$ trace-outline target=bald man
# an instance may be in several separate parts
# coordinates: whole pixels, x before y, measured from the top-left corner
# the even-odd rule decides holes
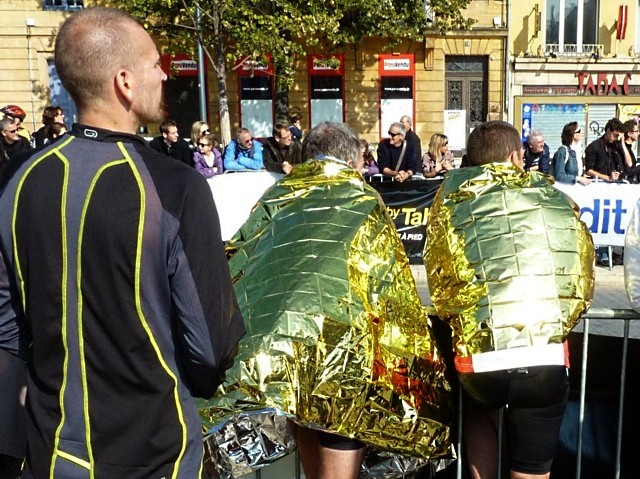
[[[203,447],[200,422],[194,398],[211,396],[223,379],[245,330],[232,288],[215,206],[206,180],[192,168],[156,152],[134,134],[142,124],[162,119],[162,84],[166,79],[155,44],[132,16],[116,9],[93,8],[72,14],[61,27],[55,44],[55,64],[62,82],[78,107],[79,121],[65,139],[56,142],[18,164],[6,165],[1,181],[0,222],[0,349],[27,361],[27,454],[24,477],[109,478],[196,478],[202,475]]]

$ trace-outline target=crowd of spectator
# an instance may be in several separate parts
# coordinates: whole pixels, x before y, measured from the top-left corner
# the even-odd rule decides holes
[[[208,122],[201,120],[192,123],[189,139],[181,137],[177,122],[167,118],[160,124],[159,135],[149,140],[149,147],[193,167],[207,179],[228,172],[264,170],[277,173],[288,174],[296,164],[303,162],[301,145],[304,134],[300,116],[294,114],[288,120],[279,120],[273,125],[272,136],[265,138],[255,138],[249,128],[241,127],[226,147],[211,132]],[[440,178],[455,166],[453,155],[448,149],[448,140],[445,135],[437,133],[431,137],[428,151],[422,154],[421,139],[412,128],[413,120],[409,115],[403,115],[399,121],[391,124],[386,138],[373,147],[365,140],[361,140],[360,174],[370,181],[396,180],[400,182],[413,178]],[[0,125],[0,166],[19,153],[42,147],[59,139],[67,132],[64,110],[58,105],[47,106],[42,113],[42,126],[31,135],[22,125],[27,113],[16,105],[7,105],[0,110],[3,115]]]
[[[288,174],[295,165],[303,161],[301,143],[304,133],[300,115],[294,114],[287,120],[277,120],[269,138],[255,138],[248,128],[239,128],[229,144],[223,147],[219,139],[212,135],[209,124],[202,120],[193,122],[189,138],[181,139],[177,123],[169,118],[160,124],[160,134],[149,142],[151,148],[194,167],[207,178],[229,171],[252,171],[263,170]],[[624,122],[614,118],[606,123],[603,135],[583,148],[584,133],[578,121],[567,123],[560,134],[561,146],[552,154],[542,131],[535,129],[527,131],[523,147],[524,171],[536,171],[552,176],[560,183],[588,185],[594,181],[640,183],[640,168],[634,150],[639,134],[638,122],[634,119]],[[368,142],[361,140],[361,173],[365,178],[391,179],[402,181],[412,178],[441,178],[457,165],[449,148],[447,135],[435,132],[430,138],[427,149],[422,155],[422,141],[412,128],[413,119],[404,114],[399,121],[391,124],[386,137],[377,144],[375,157]],[[27,114],[18,105],[6,105],[0,109],[0,166],[19,154],[55,141],[67,132],[64,110],[60,106],[50,105],[43,110],[41,127],[32,134],[22,125]]]

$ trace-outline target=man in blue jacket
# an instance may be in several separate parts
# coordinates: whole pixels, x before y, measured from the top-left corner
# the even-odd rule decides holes
[[[224,170],[229,171],[264,170],[263,155],[263,145],[258,141],[254,140],[250,131],[246,128],[240,128],[236,134],[236,139],[232,140],[226,147],[224,157]]]
[[[538,171],[544,174],[551,174],[551,164],[549,146],[545,143],[543,131],[538,130],[532,130],[528,136],[526,141],[524,144],[524,153],[523,158],[525,171]]]

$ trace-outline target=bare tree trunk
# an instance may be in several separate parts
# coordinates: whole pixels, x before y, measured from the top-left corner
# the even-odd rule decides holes
[[[216,1],[214,11],[212,12],[214,20],[214,58],[212,61],[216,75],[216,82],[218,94],[221,140],[223,146],[226,146],[231,140],[231,130],[227,88],[226,84],[227,76],[226,64],[223,41],[220,29],[221,23],[221,17],[220,4]]]
[[[220,50],[219,55],[216,51],[216,79],[219,104],[220,127],[221,135],[221,142],[225,147],[231,140],[231,131],[228,98],[226,83],[226,64],[224,56]]]
[[[289,90],[288,86],[281,84],[276,77],[276,100],[275,117],[276,121],[280,119],[289,119],[289,100],[288,96]]]

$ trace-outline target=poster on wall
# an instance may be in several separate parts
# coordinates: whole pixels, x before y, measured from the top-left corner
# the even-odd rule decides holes
[[[561,135],[564,125],[571,122],[576,121],[583,127],[586,127],[587,117],[587,108],[585,104],[538,104],[526,103],[522,105],[522,116],[521,135],[523,143],[532,130],[541,130],[544,136],[545,142],[549,147],[551,155],[561,146]]]
[[[413,77],[383,77],[381,80],[382,87],[381,110],[381,120],[382,136],[386,138],[391,123],[398,122],[403,115],[407,115],[412,116],[413,108]]]
[[[268,55],[258,61],[247,57],[238,62],[235,68],[238,74],[239,86],[240,125],[250,130],[255,138],[271,137],[273,125],[274,68],[270,55]]]
[[[271,136],[272,129],[273,105],[272,99],[273,95],[272,90],[272,83],[269,77],[261,76],[241,77],[241,101],[240,99],[242,122],[242,126],[249,129],[252,132],[253,136],[258,138]]]
[[[456,150],[462,150],[466,149],[466,110],[444,110],[444,133],[448,138],[448,142],[449,150],[453,151]]]
[[[408,115],[414,117],[414,80],[415,68],[413,55],[386,55],[380,54],[379,59],[380,97],[380,135],[382,139],[388,137],[388,131],[391,123],[398,122],[403,115]]]
[[[326,121],[343,122],[342,76],[312,76],[310,84],[311,86],[311,98],[310,102],[311,108],[311,129],[318,124]]]
[[[321,55],[317,54],[309,54],[308,59],[310,110],[311,129],[318,124],[327,121],[344,122],[344,54]]]

